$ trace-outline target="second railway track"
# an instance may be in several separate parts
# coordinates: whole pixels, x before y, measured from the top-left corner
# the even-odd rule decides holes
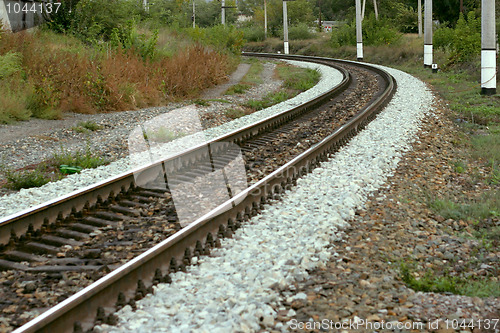
[[[82,196],[72,196],[2,222],[0,231],[4,245],[0,266],[27,277],[22,280],[31,282],[5,292],[7,301],[15,304],[17,295],[31,293],[34,284],[45,284],[44,288],[53,289],[66,284],[70,275],[87,278],[89,284],[115,269],[112,273],[56,306],[21,328],[21,332],[87,330],[97,323],[113,323],[115,310],[144,296],[155,282],[169,282],[168,273],[182,269],[190,263],[191,256],[205,254],[218,243],[219,239],[230,235],[245,219],[257,213],[265,201],[275,197],[345,143],[369,122],[389,100],[395,89],[395,83],[391,76],[383,71],[369,66],[323,58],[287,56],[263,54],[248,55],[310,61],[335,66],[345,74],[344,82],[331,92],[290,111],[222,137],[218,141],[235,143],[241,146],[249,187],[233,198],[233,204],[220,208],[182,229],[175,211],[170,192],[157,189],[144,189],[135,186],[133,175],[126,175],[82,192]],[[180,176],[190,172],[186,169],[188,164],[192,174],[200,174],[203,167],[196,163],[197,149],[187,152],[195,158],[176,171]],[[62,289],[58,301],[67,297],[75,288]],[[149,182],[154,182],[157,175],[153,173]]]

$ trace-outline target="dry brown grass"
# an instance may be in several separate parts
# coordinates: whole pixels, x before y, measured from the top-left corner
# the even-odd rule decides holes
[[[20,32],[16,34],[4,33],[0,45],[0,56],[10,51],[18,52],[22,57],[22,64],[27,83],[32,88],[27,92],[28,106],[34,116],[45,118],[60,116],[60,112],[69,111],[88,113],[129,110],[144,106],[159,105],[175,99],[194,97],[200,90],[217,83],[224,79],[229,67],[227,56],[195,44],[182,49],[171,57],[161,56],[154,60],[145,60],[133,50],[125,51],[118,49],[99,52],[87,48],[72,41],[66,45],[61,44],[61,36],[47,35],[43,32],[37,32],[33,34]]]

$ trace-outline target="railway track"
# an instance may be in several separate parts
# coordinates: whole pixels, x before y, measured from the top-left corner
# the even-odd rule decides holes
[[[278,197],[301,176],[310,171],[338,149],[366,125],[387,102],[395,91],[395,82],[389,74],[369,66],[323,58],[273,55],[267,54],[246,54],[246,55],[309,61],[336,67],[345,75],[340,85],[313,100],[298,107],[221,137],[208,144],[212,148],[208,160],[205,146],[192,148],[182,154],[123,175],[28,211],[23,212],[0,222],[0,241],[2,248],[0,267],[23,274],[44,274],[44,281],[60,281],[61,275],[76,272],[91,272],[93,284],[75,294],[20,328],[18,332],[52,331],[73,332],[85,331],[97,323],[115,323],[114,311],[143,297],[156,283],[169,281],[168,273],[185,269],[192,257],[206,254],[224,237],[229,236],[247,218],[256,214],[268,199]],[[169,189],[160,187],[166,176],[157,170],[168,171],[170,188],[174,186],[175,178],[181,184],[222,169],[241,153],[230,148],[232,143],[239,146],[245,165],[248,188],[243,189],[228,201],[183,228],[172,201]],[[103,243],[112,252],[122,253],[112,258],[102,257]],[[135,186],[134,174],[141,173],[142,187]],[[138,243],[131,256],[142,253],[131,260],[130,246]],[[145,236],[138,240],[136,236],[142,232]],[[91,234],[95,242],[86,242]]]

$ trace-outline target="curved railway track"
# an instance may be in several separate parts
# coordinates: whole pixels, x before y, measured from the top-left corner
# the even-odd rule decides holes
[[[114,312],[128,303],[132,305],[150,291],[153,284],[169,281],[169,272],[183,270],[194,255],[206,254],[218,244],[220,238],[229,236],[247,218],[256,214],[268,199],[277,197],[295,183],[297,179],[325,160],[372,120],[390,99],[396,88],[395,80],[386,72],[368,65],[326,58],[246,53],[247,56],[288,59],[314,62],[334,67],[343,73],[344,79],[337,87],[298,107],[268,118],[208,142],[208,156],[206,145],[194,147],[178,155],[122,175],[34,208],[0,220],[0,242],[2,249],[0,268],[31,274],[42,273],[46,275],[78,271],[91,271],[98,281],[68,298],[20,328],[17,332],[83,332],[97,323],[115,323]],[[228,201],[182,228],[174,207],[169,189],[161,186],[168,172],[170,188],[176,180],[180,183],[221,169],[240,153],[231,148],[233,143],[241,147],[249,186],[236,194]],[[162,236],[144,242],[137,252],[141,254],[124,264],[131,257],[116,258],[108,262],[100,256],[101,242],[85,248],[84,243],[91,233],[99,232],[109,230],[121,230],[119,240],[105,239],[107,246],[117,246],[136,241],[133,236],[147,229],[155,230]],[[58,255],[64,246],[76,249],[69,257]],[[134,175],[140,174],[142,187],[136,186]],[[150,215],[163,221],[160,227],[156,226]],[[110,239],[118,234],[111,233]]]

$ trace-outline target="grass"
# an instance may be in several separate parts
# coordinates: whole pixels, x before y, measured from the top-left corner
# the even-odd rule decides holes
[[[235,119],[240,118],[251,113],[251,111],[243,109],[234,109],[233,108],[225,110],[225,114],[228,118]]]
[[[301,91],[305,91],[313,87],[319,80],[321,76],[317,70],[307,69],[291,66],[287,64],[278,64],[277,69],[277,75],[284,81],[283,86],[289,89]]]
[[[209,101],[201,99],[195,99],[193,102],[194,104],[202,106],[208,106],[210,105]]]
[[[169,142],[181,137],[185,136],[185,134],[181,132],[179,133],[173,131],[164,127],[159,128],[144,134],[144,139],[149,140],[156,142],[160,142],[164,143]]]
[[[209,101],[224,103],[231,104],[232,102],[225,99],[210,99],[206,100],[208,101],[211,102]]]
[[[400,270],[400,275],[402,280],[411,288],[417,291],[430,292],[450,292],[455,294],[458,293],[458,280],[456,277],[442,276],[435,276],[430,270],[426,272],[423,276],[418,279],[411,273],[413,273],[409,265],[405,263],[401,263]]]
[[[17,190],[42,186],[52,181],[62,179],[65,175],[79,172],[84,169],[95,168],[99,166],[108,164],[108,160],[92,152],[88,147],[83,151],[71,152],[62,148],[60,152],[55,154],[48,160],[38,164],[35,168],[26,170],[12,171],[0,166],[0,172],[5,178],[6,182],[5,187],[10,189]]]
[[[446,219],[473,221],[485,219],[492,217],[499,216],[500,212],[499,208],[500,206],[500,191],[496,190],[490,190],[492,191],[485,192],[477,199],[464,200],[457,202],[448,198],[434,199],[428,202],[429,207],[437,214]]]
[[[260,100],[255,100],[251,99],[244,103],[244,106],[255,111],[263,109],[282,102],[293,97],[302,92],[314,86],[320,80],[320,75],[318,71],[305,68],[297,67],[286,64],[278,63],[275,74],[283,81],[282,89],[276,92],[269,93]]]
[[[263,70],[264,66],[262,62],[258,59],[245,59],[245,62],[250,64],[251,65],[248,71],[244,77],[241,82],[244,84],[251,85],[255,85],[263,83],[262,77],[261,74]]]
[[[263,109],[282,102],[292,97],[292,96],[288,91],[284,90],[279,91],[266,94],[263,99],[259,100],[255,100],[251,99],[244,103],[244,106],[256,111]]]
[[[47,176],[43,171],[39,169],[34,170],[12,171],[3,171],[5,177],[7,181],[5,186],[10,189],[15,190],[26,189],[35,187],[39,187],[44,185],[51,181],[50,177]]]
[[[450,293],[474,297],[500,297],[500,285],[497,281],[486,279],[477,280],[469,279],[463,277],[451,276],[445,273],[442,275],[438,275],[429,269],[420,277],[418,279],[415,277],[416,269],[413,263],[408,264],[403,261],[400,265],[400,277],[407,285],[407,286],[416,291],[443,293]]]
[[[242,94],[253,86],[257,85],[262,83],[262,79],[261,75],[263,68],[263,64],[260,60],[256,59],[245,59],[245,63],[250,63],[250,67],[248,71],[239,83],[232,86],[226,90],[225,95]]]
[[[88,147],[83,151],[72,152],[62,149],[60,153],[56,153],[48,163],[53,166],[59,167],[63,165],[74,167],[78,167],[84,169],[92,168],[96,168],[99,166],[108,164],[108,161],[100,156],[94,153]]]
[[[251,86],[247,84],[237,83],[239,84],[236,84],[227,89],[225,93],[223,94],[228,95],[241,94],[251,88]]]
[[[102,128],[101,126],[96,123],[92,121],[85,121],[81,122],[78,122],[77,126],[73,127],[72,126],[72,130],[80,133],[87,133],[90,131],[96,131]]]

